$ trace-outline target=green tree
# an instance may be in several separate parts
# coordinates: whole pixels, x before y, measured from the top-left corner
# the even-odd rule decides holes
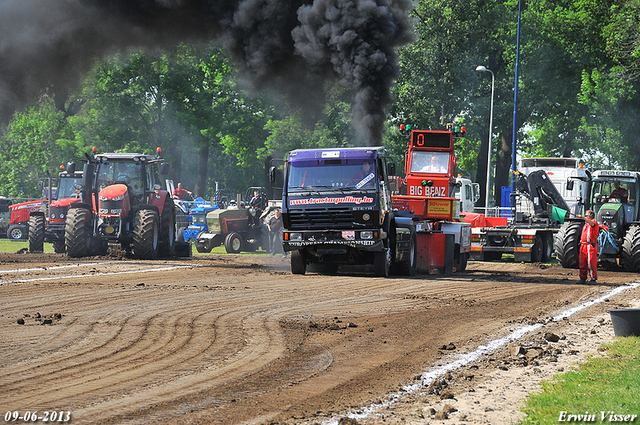
[[[53,101],[46,95],[33,106],[22,112],[17,113],[9,124],[5,133],[0,140],[0,173],[3,177],[0,181],[0,193],[13,197],[41,197],[37,187],[39,181],[46,179],[49,174],[53,177],[57,176],[60,165],[65,165],[69,161],[83,158],[84,147],[75,140],[70,127],[64,118],[64,112],[56,109]]]

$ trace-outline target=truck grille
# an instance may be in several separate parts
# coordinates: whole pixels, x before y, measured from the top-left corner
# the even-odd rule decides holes
[[[307,229],[346,228],[360,227],[364,225],[357,221],[352,211],[346,208],[332,208],[308,210],[289,210],[290,226],[290,230]]]

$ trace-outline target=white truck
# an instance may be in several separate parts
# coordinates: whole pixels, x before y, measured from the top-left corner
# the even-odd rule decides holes
[[[462,177],[459,175],[456,179],[456,183],[454,187],[452,196],[460,201],[459,210],[461,212],[473,212],[475,208],[475,204],[480,197],[480,188],[478,183],[474,183],[471,179]]]
[[[583,168],[583,164],[576,158],[564,158],[543,157],[539,158],[525,158],[520,160],[520,171],[527,177],[532,171],[544,170],[551,181],[567,204],[571,212],[575,214],[580,213],[582,204],[587,194],[588,181],[587,171]],[[567,183],[570,179],[575,183],[571,189],[567,188]]]

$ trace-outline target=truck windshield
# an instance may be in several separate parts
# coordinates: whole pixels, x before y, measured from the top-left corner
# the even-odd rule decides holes
[[[414,151],[412,154],[410,171],[413,173],[421,173],[419,172],[430,173],[447,174],[449,165],[449,152],[444,152]]]
[[[74,198],[78,196],[75,191],[75,184],[82,184],[82,177],[67,177],[65,178],[60,178],[58,187],[57,194],[58,199]]]
[[[351,159],[347,160],[322,160],[298,161],[290,163],[287,186],[289,191],[299,191],[313,189],[321,190],[350,188],[355,189],[371,189],[375,188],[376,180],[376,171],[372,159]]]

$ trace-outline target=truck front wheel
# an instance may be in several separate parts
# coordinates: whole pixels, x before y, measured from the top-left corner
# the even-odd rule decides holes
[[[388,277],[390,269],[391,261],[391,253],[389,248],[385,248],[380,251],[374,252],[374,272],[375,276],[380,277]]]
[[[542,262],[547,262],[551,261],[554,248],[554,239],[553,234],[549,233],[543,233],[543,251]]]
[[[306,272],[306,261],[303,252],[299,250],[291,251],[291,270],[292,274],[297,274],[304,275]]]
[[[531,249],[531,262],[534,263],[539,263],[542,261],[543,255],[543,251],[544,247],[543,244],[542,237],[538,235],[538,236],[535,237],[535,241],[533,246]]]

